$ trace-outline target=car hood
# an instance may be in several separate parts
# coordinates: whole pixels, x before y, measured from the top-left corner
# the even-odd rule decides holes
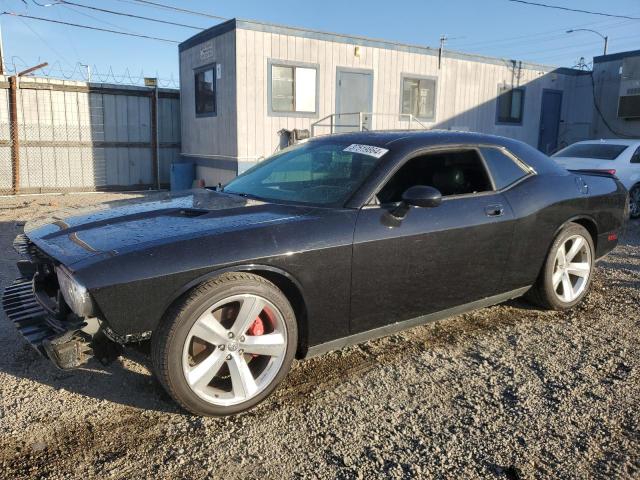
[[[35,219],[25,225],[25,233],[33,243],[46,253],[60,262],[70,266],[89,257],[118,255],[155,246],[160,244],[203,236],[214,235],[234,230],[256,228],[268,223],[289,222],[309,213],[309,207],[274,204],[213,191],[200,189],[181,192],[162,192],[135,199],[107,202],[88,208],[71,209],[60,211],[49,217]]]

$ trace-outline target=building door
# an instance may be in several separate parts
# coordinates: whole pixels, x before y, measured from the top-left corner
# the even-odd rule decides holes
[[[336,108],[335,132],[344,132],[364,130],[370,130],[372,127],[371,113],[373,108],[373,72],[368,70],[337,68]]]
[[[538,149],[544,153],[551,154],[557,149],[562,100],[562,92],[557,90],[552,90],[544,89],[542,97]]]

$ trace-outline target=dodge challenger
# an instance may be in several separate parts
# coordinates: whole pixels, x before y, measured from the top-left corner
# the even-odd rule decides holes
[[[589,291],[595,262],[615,247],[629,214],[628,192],[614,176],[604,173],[571,173],[526,144],[505,138],[471,133],[388,131],[343,134],[319,137],[281,151],[219,188],[155,194],[141,199],[111,202],[89,209],[64,212],[28,223],[13,244],[22,255],[17,267],[21,276],[3,292],[3,310],[27,341],[62,369],[80,366],[93,357],[105,361],[117,357],[125,344],[148,344],[156,378],[178,404],[197,415],[229,415],[249,409],[269,395],[285,377],[293,361],[525,295],[540,308],[562,310],[576,306]]]

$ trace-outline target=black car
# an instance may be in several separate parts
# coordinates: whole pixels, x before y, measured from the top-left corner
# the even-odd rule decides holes
[[[119,345],[150,340],[152,361],[157,377],[172,397],[186,409],[199,414],[222,415],[245,411],[269,395],[286,375],[294,358],[302,358],[524,295],[543,308],[565,310],[579,303],[588,291],[595,261],[614,249],[628,214],[628,194],[618,180],[605,174],[570,173],[527,144],[503,138],[470,133],[397,131],[342,134],[317,138],[277,153],[216,191],[203,189],[105,204],[86,212],[75,211],[28,224],[15,245],[24,256],[18,265],[22,277],[4,292],[3,307],[25,338],[61,368],[77,367],[93,356],[103,360],[119,353]]]

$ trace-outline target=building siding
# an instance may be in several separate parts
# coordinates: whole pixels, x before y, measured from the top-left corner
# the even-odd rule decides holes
[[[593,73],[595,88],[595,100],[607,122],[605,123],[597,110],[593,107],[592,134],[593,138],[606,138],[629,137],[640,138],[640,119],[626,119],[618,118],[618,101],[620,93],[621,71],[625,57],[620,53],[606,56],[596,57],[594,61]],[[629,56],[640,56],[640,51],[630,52]]]
[[[182,152],[185,159],[197,162],[198,175],[208,181],[224,181],[236,175],[235,163],[238,156],[237,137],[246,135],[246,130],[239,131],[240,125],[237,119],[236,88],[246,88],[235,84],[239,79],[236,75],[236,65],[240,66],[243,61],[240,57],[236,58],[236,35],[234,30],[180,51],[180,81],[182,120]],[[221,65],[221,78],[216,80],[216,116],[195,117],[195,92],[194,69],[213,63]],[[215,176],[201,168],[208,165],[215,168]],[[200,54],[204,48],[206,55]],[[247,55],[242,48],[242,56]]]
[[[409,128],[409,121],[400,119],[401,76],[412,74],[437,78],[435,120],[422,122],[428,128],[457,128],[508,136],[537,146],[542,89],[555,89],[563,91],[563,111],[560,135],[583,138],[587,135],[590,112],[586,109],[577,112],[568,105],[577,97],[571,90],[580,82],[586,85],[584,76],[559,74],[550,71],[526,69],[507,61],[502,65],[445,57],[439,70],[437,56],[390,49],[360,46],[360,57],[354,55],[355,45],[252,30],[237,29],[238,89],[238,156],[240,161],[255,161],[270,154],[277,148],[279,139],[277,133],[280,129],[309,128],[314,121],[336,112],[336,69],[340,67],[372,69],[374,73],[373,112],[385,116],[374,116],[373,129]],[[266,113],[268,109],[267,75],[269,59],[320,64],[319,113],[313,118],[270,116]],[[497,88],[501,84],[526,87],[523,125],[495,125]],[[563,142],[571,142],[574,138],[563,138]]]
[[[440,64],[437,50],[421,47],[238,20],[232,20],[206,31],[181,45],[181,66],[183,151],[189,156],[220,156],[233,160],[238,171],[242,171],[274,152],[279,146],[278,132],[282,129],[311,129],[312,124],[336,112],[337,69],[367,69],[373,71],[373,129],[422,128],[420,124],[401,117],[401,78],[412,75],[436,78],[435,117],[431,121],[420,120],[425,128],[458,129],[508,136],[538,146],[542,96],[544,89],[558,90],[563,93],[559,131],[559,146],[588,138],[592,116],[590,105],[585,100],[591,93],[589,76],[581,72],[495,58],[487,58],[444,50]],[[272,60],[318,65],[318,112],[313,115],[269,115],[268,71]],[[235,72],[229,65],[223,73],[224,85],[219,86],[218,104],[233,105],[235,109],[220,111],[217,117],[196,119],[194,110],[192,70],[198,66],[198,53],[204,44],[212,45],[216,53],[215,58],[235,65]],[[498,85],[525,87],[524,114],[522,124],[507,125],[496,123]],[[223,182],[227,180],[229,172],[216,171],[211,177]],[[329,129],[318,127],[315,134],[329,133]],[[355,56],[356,45],[359,49],[359,56]]]

